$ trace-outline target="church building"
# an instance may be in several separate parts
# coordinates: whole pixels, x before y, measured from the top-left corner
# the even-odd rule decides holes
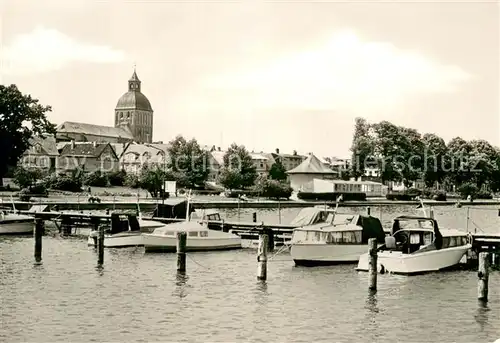
[[[133,76],[128,80],[128,91],[120,97],[115,108],[114,127],[74,122],[65,122],[58,126],[56,137],[58,142],[64,141],[87,142],[126,143],[128,142],[147,143],[152,143],[153,133],[153,110],[149,101],[145,95],[141,92],[141,83],[134,68]]]

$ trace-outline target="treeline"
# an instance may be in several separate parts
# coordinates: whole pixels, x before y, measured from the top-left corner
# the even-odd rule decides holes
[[[448,191],[454,189],[463,194],[475,195],[483,192],[496,192],[500,190],[500,149],[483,140],[475,140],[467,141],[459,137],[454,138],[447,143],[440,137],[432,133],[421,134],[417,130],[395,125],[387,121],[376,123],[368,123],[364,118],[356,118],[354,135],[351,148],[352,156],[350,175],[355,177],[364,176],[367,169],[375,168],[379,170],[379,176],[382,182],[392,181],[403,182],[406,187],[410,187],[418,180],[422,180],[428,188],[435,188],[438,184]]]
[[[178,188],[203,190],[210,174],[215,172],[217,182],[229,191],[275,198],[287,198],[291,196],[292,190],[287,181],[286,171],[279,160],[272,165],[267,175],[258,175],[249,152],[244,147],[233,143],[223,157],[223,163],[220,167],[210,156],[208,151],[203,150],[195,139],[187,140],[180,135],[168,143],[168,160],[163,164],[144,164],[138,173],[127,173],[123,170],[105,173],[98,170],[89,173],[79,169],[64,173],[49,173],[41,169],[17,167],[14,172],[14,182],[22,189],[22,193],[27,197],[31,194],[39,196],[47,195],[49,189],[74,192],[79,192],[88,187],[126,186],[132,188],[139,188],[147,190],[154,197],[167,197],[163,190],[164,181],[176,181]]]

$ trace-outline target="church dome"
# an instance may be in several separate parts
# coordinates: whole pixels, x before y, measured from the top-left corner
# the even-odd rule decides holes
[[[149,101],[145,95],[138,91],[131,90],[122,95],[118,101],[116,106],[116,110],[122,110],[133,109],[149,111],[153,112],[153,110]]]

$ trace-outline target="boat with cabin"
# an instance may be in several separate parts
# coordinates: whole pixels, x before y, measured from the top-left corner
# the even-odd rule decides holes
[[[290,255],[297,266],[311,266],[330,265],[344,263],[357,263],[361,254],[367,251],[367,243],[370,238],[376,238],[382,242],[386,235],[379,219],[374,217],[357,214],[339,214],[336,209],[322,207],[304,208],[294,222],[303,225],[294,229],[291,241]]]
[[[235,234],[227,232],[212,230],[209,229],[205,221],[188,220],[190,221],[167,224],[162,227],[155,229],[153,233],[147,234],[143,234],[143,241],[146,252],[176,252],[177,236],[177,232],[186,232],[187,236],[186,251],[209,251],[222,250],[237,249],[241,248],[241,238]]]
[[[157,228],[165,226],[165,224],[161,222],[152,220],[144,220],[140,215],[138,219],[135,215],[127,214],[113,213],[111,216],[111,225],[105,229],[104,242],[104,247],[109,248],[121,248],[143,246],[142,231],[151,232]],[[91,230],[88,236],[88,246],[97,246],[98,230]]]
[[[34,217],[32,216],[16,213],[9,212],[6,210],[0,210],[0,233],[5,235],[10,234],[32,234],[34,226]]]
[[[468,233],[454,229],[440,229],[436,220],[432,217],[400,216],[394,219],[391,231],[391,235],[385,238],[385,244],[379,247],[377,251],[377,267],[379,271],[385,271],[397,274],[409,275],[444,270],[458,265],[471,246]],[[361,255],[357,268],[358,271],[368,271],[369,253]]]

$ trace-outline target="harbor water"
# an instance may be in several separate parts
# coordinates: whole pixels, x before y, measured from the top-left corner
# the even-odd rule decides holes
[[[490,301],[486,304],[477,301],[477,273],[473,271],[442,272],[410,277],[379,274],[377,294],[368,293],[368,274],[355,272],[354,265],[309,268],[295,267],[288,253],[274,255],[268,265],[268,282],[258,282],[256,278],[257,262],[255,249],[223,252],[188,253],[186,275],[176,275],[176,254],[144,254],[144,248],[106,249],[103,269],[96,269],[97,255],[95,249],[87,247],[87,240],[44,236],[43,241],[43,264],[33,264],[33,239],[29,237],[0,237],[0,341],[8,342],[302,342],[493,342],[500,338],[500,272],[490,272]],[[470,209],[469,231],[499,232],[500,221],[497,208],[479,207]],[[441,227],[466,228],[466,208],[436,207],[434,213]],[[395,215],[420,214],[420,210],[407,207],[371,208],[372,215],[381,216],[387,226]],[[251,221],[253,211],[257,212],[258,222],[276,223],[280,220],[276,210],[241,209],[239,216],[241,221]],[[300,209],[282,209],[281,223],[288,223]],[[226,220],[237,220],[238,210],[220,210]],[[342,208],[341,212],[365,211],[364,208]]]

